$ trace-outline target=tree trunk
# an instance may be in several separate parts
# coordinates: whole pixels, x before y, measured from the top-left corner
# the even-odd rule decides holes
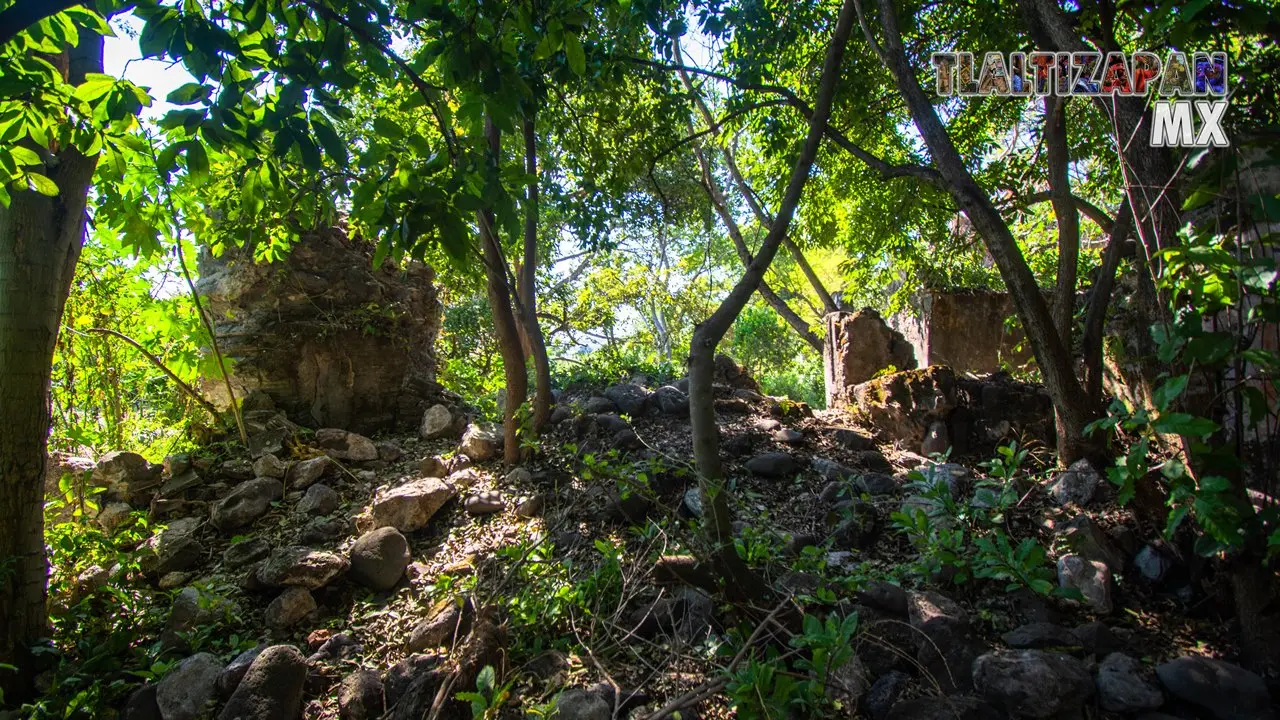
[[[907,60],[892,0],[880,0],[880,21],[885,32],[885,45],[881,48],[863,17],[863,28],[869,43],[876,48],[894,78],[912,117],[950,193],[973,224],[993,259],[1008,290],[1031,345],[1056,411],[1060,414],[1065,432],[1058,449],[1061,461],[1068,463],[1085,456],[1101,462],[1102,458],[1099,448],[1084,437],[1082,428],[1095,417],[1096,409],[1089,404],[1075,375],[1071,356],[1062,342],[1047,303],[1013,235],[986,193],[973,178]]]
[[[49,631],[46,604],[48,564],[43,537],[44,470],[51,416],[49,401],[53,354],[61,318],[84,240],[87,194],[97,160],[68,147],[55,154],[54,161],[40,170],[56,183],[60,193],[52,198],[25,190],[14,190],[9,208],[0,207],[0,403],[4,409],[6,425],[0,441],[0,557],[0,663],[18,666],[19,673],[0,670],[0,684],[8,703],[28,697],[32,691],[29,648]],[[70,82],[78,84],[87,72],[102,72],[102,36],[86,32],[70,54]]]
[[[1080,237],[1079,215],[1071,191],[1069,172],[1070,159],[1067,134],[1066,111],[1067,99],[1047,95],[1044,99],[1044,115],[1043,136],[1047,152],[1048,178],[1051,196],[1051,203],[1057,226],[1057,244],[1058,254],[1055,295],[1052,310],[1054,324],[1063,345],[1070,356],[1073,344],[1073,321]],[[1063,415],[1055,409],[1055,427],[1059,448],[1070,444],[1071,429]]]
[[[774,221],[763,208],[752,189],[748,184],[736,163],[732,149],[726,144],[722,149],[732,179],[760,224],[768,232]],[[788,236],[783,238],[783,243],[807,279],[823,306],[825,314],[829,314],[837,310],[833,298],[816,274],[799,247]],[[720,137],[720,128],[701,95],[694,87],[686,71],[681,69],[679,73],[686,91],[690,93],[698,110],[714,136]],[[684,66],[678,42],[674,44],[676,64]],[[817,349],[821,352],[821,343],[819,339]],[[805,336],[806,343],[810,340]]]
[[[539,209],[539,192],[537,172],[537,152],[535,118],[535,110],[529,109],[523,118],[523,131],[525,146],[525,171],[529,178],[527,188],[523,256],[523,263],[517,283],[517,294],[520,299],[524,332],[535,369],[535,392],[533,410],[533,428],[542,429],[549,417],[552,402],[550,368],[545,339],[537,318],[536,305],[537,237]]]
[[[495,219],[491,210],[485,209],[476,212],[487,282],[486,286],[501,356],[506,384],[506,398],[504,410],[504,462],[509,466],[517,464],[521,456],[517,410],[525,402],[527,395],[527,377],[525,356],[520,343],[507,276],[507,266],[495,231]],[[496,167],[500,158],[500,136],[497,127],[486,116],[485,129],[491,152],[490,162]]]
[[[1091,401],[1101,406],[1103,395],[1103,343],[1106,315],[1112,295],[1117,271],[1129,243],[1128,236],[1132,228],[1133,217],[1130,204],[1124,199],[1109,232],[1109,239],[1098,274],[1091,291],[1081,341],[1085,392]]]
[[[694,456],[699,470],[701,488],[707,513],[706,533],[712,545],[715,565],[728,595],[753,596],[765,592],[763,584],[738,556],[733,541],[732,522],[723,481],[724,475],[719,455],[719,431],[716,419],[713,395],[714,356],[716,347],[758,286],[774,257],[789,226],[819,147],[829,115],[845,47],[855,18],[854,0],[844,0],[825,59],[816,101],[805,141],[787,184],[776,220],[754,258],[732,290],[708,319],[696,327],[690,346],[689,371],[691,426]]]

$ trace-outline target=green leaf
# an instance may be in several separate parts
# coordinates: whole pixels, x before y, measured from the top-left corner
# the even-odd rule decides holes
[[[569,34],[564,37],[564,48],[567,61],[570,69],[577,75],[581,76],[585,74],[585,55],[580,41],[577,36]]]
[[[385,116],[379,116],[374,121],[374,130],[385,139],[397,139],[403,137],[403,131],[399,125]]]
[[[178,105],[190,105],[204,100],[211,94],[213,87],[199,83],[192,82],[183,85],[170,92],[166,98],[168,102]]]
[[[32,172],[28,172],[25,176],[27,181],[28,189],[50,197],[56,196],[59,191],[57,185],[49,178],[41,174]]]
[[[1166,410],[1172,402],[1182,395],[1186,388],[1189,380],[1189,375],[1184,374],[1170,379],[1161,385],[1153,394],[1153,401],[1158,409],[1162,411]]]
[[[561,47],[561,42],[557,41],[553,34],[545,34],[539,41],[535,48],[533,56],[535,60],[543,60],[553,55]]]
[[[1202,438],[1216,431],[1220,427],[1217,423],[1209,419],[1195,416],[1185,413],[1165,413],[1155,420],[1152,426],[1156,432],[1166,434],[1175,434]]]
[[[1231,483],[1227,478],[1219,476],[1208,476],[1201,479],[1199,485],[1201,492],[1218,493],[1228,492],[1231,488]]]
[[[207,153],[202,143],[195,141],[184,143],[186,153],[188,174],[193,180],[202,181],[208,178],[209,172],[209,162]]]
[[[16,145],[10,148],[10,154],[19,165],[40,165],[42,162],[38,154],[29,148]]]
[[[346,146],[333,127],[322,117],[318,115],[312,115],[311,125],[317,139],[327,155],[337,164],[344,167],[349,163],[349,157]]]

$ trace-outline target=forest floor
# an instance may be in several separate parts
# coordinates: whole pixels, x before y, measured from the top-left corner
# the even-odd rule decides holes
[[[1033,448],[1004,479],[979,457],[936,460],[876,439],[877,428],[858,428],[848,416],[724,387],[717,405],[738,552],[771,589],[768,602],[732,602],[704,577],[692,556],[707,557],[686,418],[654,408],[627,417],[589,388],[563,395],[552,428],[518,469],[503,468],[488,438],[468,432],[461,453],[457,433],[433,440],[401,436],[377,437],[377,459],[325,461],[322,476],[299,482],[296,463],[332,452],[303,430],[277,451],[284,489],[259,516],[228,530],[224,498],[274,463],[215,448],[193,463],[203,485],[184,488],[154,546],[160,563],[97,585],[137,583],[164,590],[172,606],[138,619],[136,645],[156,645],[170,662],[207,652],[242,675],[265,645],[292,644],[308,655],[302,718],[479,716],[602,718],[767,716],[786,711],[845,717],[1130,717],[1160,708],[1176,717],[1228,716],[1165,686],[1152,668],[1187,654],[1238,661],[1233,629],[1211,575],[1196,575],[1115,501],[1105,479],[1065,505],[1053,490],[1052,453]],[[449,490],[403,529],[407,555],[392,544],[360,549],[377,525],[398,524],[378,506],[399,486],[432,475]],[[174,702],[162,679],[130,693],[126,717],[177,717],[147,714]],[[1066,554],[1105,559],[1105,576],[1072,584],[1054,564]],[[978,672],[979,657],[1015,650],[1045,655],[1018,655],[1014,670],[992,679]],[[218,673],[217,691],[191,701],[210,717],[241,679],[230,669]],[[112,597],[81,588],[78,607],[111,611]],[[1120,691],[1102,684],[1117,651],[1138,662],[1118,669]],[[287,548],[308,548],[314,556],[277,557]],[[365,579],[390,572],[389,590]],[[1061,681],[1045,683],[1038,661]],[[359,449],[359,436],[338,445]]]

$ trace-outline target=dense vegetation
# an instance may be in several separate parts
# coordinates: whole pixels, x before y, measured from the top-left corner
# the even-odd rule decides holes
[[[892,515],[897,535],[914,554],[895,581],[950,577],[1059,595],[1047,549],[1009,530],[1021,484],[1082,459],[1105,473],[1137,524],[1187,544],[1226,578],[1243,654],[1263,668],[1280,666],[1271,626],[1280,517],[1273,497],[1280,465],[1280,353],[1274,340],[1280,305],[1272,232],[1280,216],[1270,155],[1280,119],[1276,5],[1266,0],[1219,3],[1011,0],[974,3],[613,0],[271,0],[96,2],[0,0],[0,528],[0,701],[73,718],[118,702],[130,683],[86,683],[99,664],[150,681],[174,661],[157,647],[130,646],[130,627],[157,634],[164,620],[145,584],[113,583],[110,613],[62,604],[88,566],[141,570],[136,551],[157,529],[144,511],[108,532],[91,522],[99,504],[71,480],[45,487],[49,453],[94,457],[127,448],[156,463],[183,451],[223,458],[248,442],[240,409],[218,410],[208,399],[231,372],[195,287],[197,255],[246,247],[260,263],[281,259],[308,231],[338,226],[373,247],[373,265],[425,262],[435,268],[443,307],[437,378],[484,418],[502,423],[505,466],[556,457],[577,474],[629,488],[677,471],[700,486],[700,533],[679,544],[711,567],[720,600],[763,610],[727,632],[745,653],[775,594],[764,578],[781,551],[733,527],[736,486],[724,462],[713,387],[716,353],[733,355],[767,394],[823,409],[823,317],[841,308],[916,313],[921,292],[965,288],[1008,292],[1034,366],[1006,368],[1045,387],[1057,417],[1055,452],[1007,443],[982,473],[997,500],[975,512],[913,475],[933,511]],[[1226,50],[1230,57],[1229,148],[1196,151],[1148,147],[1149,98],[936,97],[931,53],[993,50]],[[636,374],[656,386],[687,377],[690,416],[679,453],[650,468],[551,447],[553,393],[629,381]],[[823,685],[788,684],[771,673],[822,678],[850,661],[838,654],[858,629],[855,615],[798,620],[792,648],[735,657],[720,685],[740,713],[831,712]],[[509,607],[517,654],[540,650],[539,617],[591,615],[631,577],[624,545],[601,542],[590,576],[563,576],[524,561],[552,551],[530,539],[500,550],[526,588]],[[163,94],[103,72],[103,38],[136,29],[139,56],[180,64],[191,80]],[[257,642],[233,623],[190,644],[229,655]],[[477,716],[497,714],[507,691],[490,670],[469,700]],[[62,688],[32,685],[54,667]]]

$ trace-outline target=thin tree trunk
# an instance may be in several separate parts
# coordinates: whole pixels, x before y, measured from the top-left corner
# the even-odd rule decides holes
[[[1095,417],[1096,410],[1088,402],[1076,377],[1070,355],[1061,340],[1048,305],[1013,235],[986,193],[971,175],[929,99],[921,87],[905,53],[892,0],[879,0],[880,22],[884,30],[885,42],[883,46],[878,43],[863,13],[859,13],[868,42],[875,48],[895,79],[912,117],[950,193],[973,224],[993,259],[1010,294],[1031,346],[1056,410],[1061,416],[1066,433],[1065,442],[1058,448],[1060,459],[1068,463],[1085,456],[1101,462],[1101,452],[1083,436],[1083,427]]]
[[[533,411],[533,427],[540,430],[549,418],[552,401],[550,368],[545,339],[537,318],[536,303],[537,237],[539,206],[539,190],[537,172],[537,154],[535,112],[531,107],[526,113],[523,120],[523,131],[525,147],[525,171],[529,178],[527,189],[523,255],[523,263],[517,285],[517,293],[520,298],[524,332],[535,369],[535,391]]]
[[[486,286],[501,356],[506,384],[506,398],[504,410],[504,462],[509,466],[518,463],[521,455],[517,409],[525,402],[527,395],[526,360],[520,343],[507,276],[507,266],[496,236],[495,219],[491,210],[486,208],[476,212],[487,282]],[[485,118],[485,130],[491,153],[490,162],[496,167],[500,157],[500,133],[488,117]]]
[[[845,48],[855,17],[853,0],[844,0],[825,59],[814,109],[805,141],[787,184],[776,220],[743,276],[708,319],[696,326],[690,347],[689,376],[693,452],[699,472],[701,489],[707,513],[705,531],[713,548],[715,566],[728,594],[739,596],[753,596],[766,592],[760,580],[738,556],[733,542],[732,521],[723,480],[724,474],[719,455],[719,431],[715,414],[713,393],[714,357],[716,347],[758,286],[779,248],[798,204],[828,120]]]
[[[1058,254],[1056,284],[1052,314],[1061,341],[1069,356],[1073,345],[1073,320],[1080,236],[1079,216],[1071,191],[1069,172],[1070,159],[1067,134],[1066,111],[1067,99],[1048,95],[1044,99],[1044,113],[1043,136],[1046,148],[1051,203],[1057,226],[1057,244]],[[1063,415],[1055,407],[1055,428],[1059,447],[1069,446],[1071,429]]]
[[[46,602],[48,566],[43,537],[44,476],[50,419],[50,389],[53,355],[60,322],[84,239],[87,194],[97,159],[64,147],[42,171],[58,185],[59,195],[50,198],[27,190],[14,190],[9,208],[0,206],[0,404],[4,408],[6,425],[0,436],[0,553],[0,663],[18,666],[19,672],[0,671],[0,684],[8,703],[30,697],[32,664],[28,652],[35,641],[48,633]],[[70,54],[70,83],[78,84],[87,72],[102,72],[102,37],[86,31]]]
[[[725,143],[722,148],[731,177],[758,221],[767,232],[772,227],[773,219],[763,208],[738,167],[732,149]],[[802,251],[787,235],[782,242],[797,264],[819,298],[827,314],[837,311],[833,298],[818,277]],[[686,91],[690,93],[698,110],[714,136],[719,137],[721,129],[700,93],[694,87],[686,71],[682,68],[679,73]],[[678,41],[674,46],[676,63],[682,67],[684,63]],[[817,348],[821,352],[821,341]]]
[[[1103,394],[1103,342],[1106,314],[1113,292],[1116,274],[1129,242],[1128,236],[1131,231],[1133,218],[1131,207],[1125,199],[1109,231],[1109,239],[1097,278],[1091,291],[1081,341],[1085,391],[1091,401],[1101,406]]]
[[[706,156],[706,147],[695,146],[694,151],[703,173],[704,187],[710,196],[713,206],[724,224],[744,268],[750,266],[753,258],[737,223],[727,206],[727,201],[718,183],[715,179]],[[809,325],[762,279],[757,290],[761,296],[792,328],[806,343],[819,353],[823,351],[822,341],[811,329]]]

